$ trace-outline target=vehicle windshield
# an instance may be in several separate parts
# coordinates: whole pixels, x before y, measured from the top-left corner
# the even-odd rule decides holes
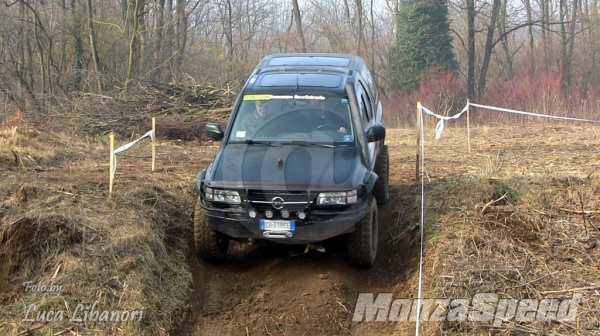
[[[268,142],[279,142],[283,144],[328,144],[353,146],[355,139],[349,104],[347,97],[306,94],[298,94],[284,95],[256,94],[244,96],[233,124],[229,139],[230,143],[239,143],[258,144]]]

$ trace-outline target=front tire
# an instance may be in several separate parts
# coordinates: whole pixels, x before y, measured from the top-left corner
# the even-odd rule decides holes
[[[377,200],[378,205],[382,205],[386,204],[389,200],[389,153],[387,145],[382,145],[377,161],[375,166],[374,171],[378,176],[377,184],[373,192]]]
[[[360,266],[366,267],[370,267],[374,264],[377,252],[378,230],[378,218],[377,201],[375,197],[371,195],[369,202],[367,212],[361,221],[356,225],[356,230],[348,235],[348,256],[350,263]]]
[[[213,261],[222,261],[226,257],[229,245],[229,238],[225,235],[214,230],[209,225],[209,218],[206,217],[200,203],[200,199],[197,198],[194,214],[194,241],[197,253],[203,259]]]

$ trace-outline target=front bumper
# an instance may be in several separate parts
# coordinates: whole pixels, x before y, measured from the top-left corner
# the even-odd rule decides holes
[[[235,239],[243,239],[247,238],[264,239],[278,243],[291,244],[305,244],[317,242],[348,233],[353,232],[356,224],[366,215],[367,205],[362,199],[345,209],[321,209],[309,211],[306,220],[295,219],[295,230],[286,232],[278,231],[266,231],[260,229],[260,218],[250,218],[248,214],[249,206],[242,206],[235,208],[227,208],[223,209],[210,206],[207,202],[201,200],[201,205],[209,222],[211,228]]]

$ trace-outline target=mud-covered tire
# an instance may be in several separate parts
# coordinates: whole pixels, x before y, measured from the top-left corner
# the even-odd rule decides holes
[[[389,153],[387,145],[382,145],[377,161],[375,166],[374,171],[378,176],[378,180],[373,193],[377,200],[377,204],[381,206],[385,204],[389,201]]]
[[[377,252],[378,230],[378,217],[377,202],[375,197],[371,195],[366,214],[362,220],[358,223],[354,232],[348,234],[348,256],[350,263],[360,266],[366,267],[370,267],[374,264]]]
[[[213,261],[222,261],[226,257],[229,245],[229,237],[212,229],[208,224],[209,219],[205,215],[200,205],[200,200],[197,198],[194,214],[194,241],[197,254],[203,259]]]

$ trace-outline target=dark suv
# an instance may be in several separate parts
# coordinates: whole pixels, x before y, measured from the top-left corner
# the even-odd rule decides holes
[[[382,119],[383,111],[372,75],[361,57],[341,54],[279,54],[264,57],[244,85],[233,109],[225,131],[217,123],[208,123],[205,129],[207,136],[223,141],[214,161],[196,176],[196,189],[198,193],[194,219],[194,235],[196,248],[202,258],[216,260],[225,258],[230,240],[252,243],[262,240],[287,244],[314,244],[335,236],[348,235],[348,257],[351,263],[366,266],[374,265],[377,250],[378,218],[377,206],[388,201],[388,150],[384,144],[385,130]]]

